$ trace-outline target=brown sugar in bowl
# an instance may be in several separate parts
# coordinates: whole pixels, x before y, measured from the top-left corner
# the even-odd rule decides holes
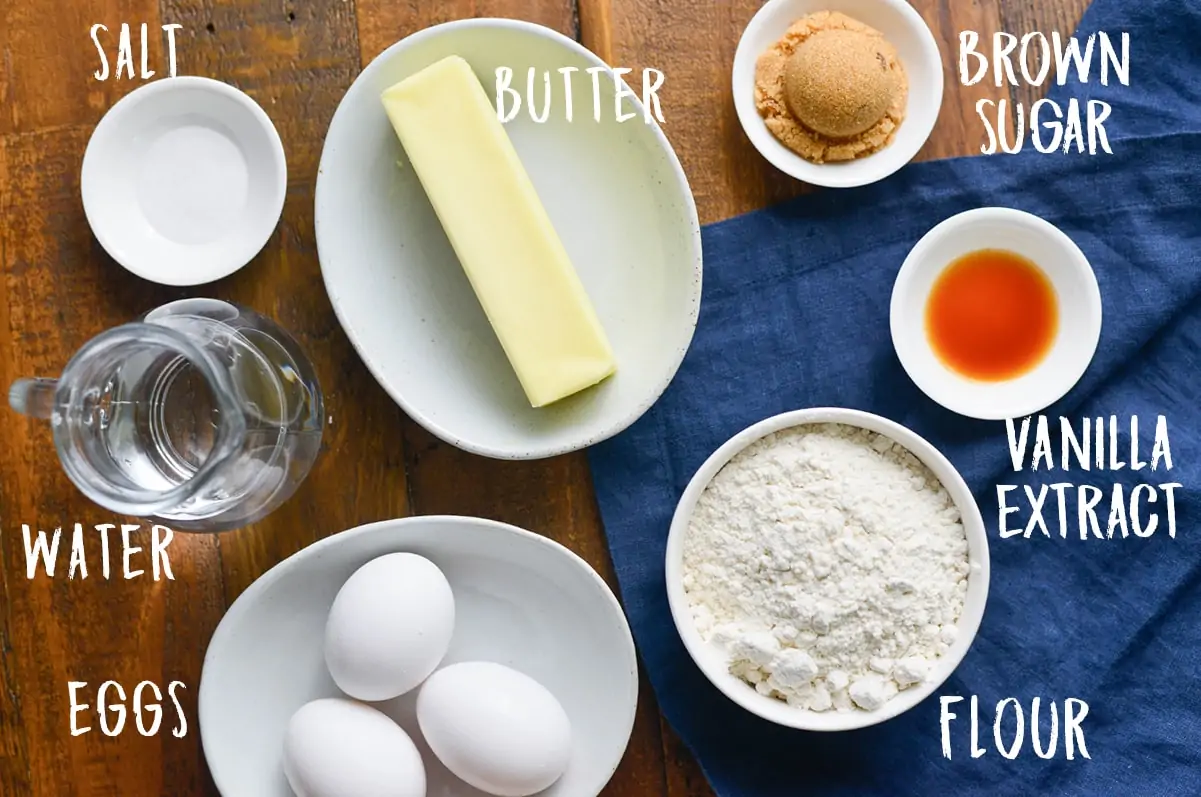
[[[732,73],[733,103],[742,128],[755,149],[773,166],[796,179],[818,186],[847,187],[866,185],[889,176],[913,159],[928,139],[938,117],[943,93],[943,60],[936,40],[920,14],[904,0],[768,0],[748,23],[736,50]],[[908,87],[904,100],[904,124],[897,125],[887,118],[860,136],[842,140],[821,135],[798,122],[784,99],[784,74],[787,57],[775,60],[779,92],[768,96],[757,87],[759,62],[766,52],[779,43],[799,20],[808,17],[831,17],[830,8],[846,9],[858,24],[876,32],[895,53],[898,65],[903,68]],[[788,124],[794,146],[783,143],[770,127]],[[814,148],[810,158],[803,157],[795,148],[806,144]],[[760,112],[765,103],[772,108],[767,116]],[[795,45],[784,56],[792,56]],[[871,153],[855,155],[873,148]]]

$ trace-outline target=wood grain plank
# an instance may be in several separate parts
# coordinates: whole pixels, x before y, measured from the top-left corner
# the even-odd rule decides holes
[[[672,4],[625,0],[580,0],[582,42],[612,65],[633,68],[636,74],[647,68],[659,69],[666,76],[660,95],[664,118],[663,130],[675,149],[691,185],[702,224],[715,221],[788,198],[804,188],[775,170],[761,158],[744,134],[735,113],[729,89],[734,52],[742,30],[761,4],[751,0],[733,0],[721,3],[688,3],[686,10]]]
[[[664,130],[679,155],[696,199],[702,223],[712,222],[784,200],[809,188],[774,170],[754,149],[740,127],[732,102],[730,82],[734,53],[743,29],[760,4],[752,0],[739,0],[718,4],[693,4],[688,10],[688,24],[681,24],[679,8],[640,0],[581,0],[580,15],[583,42],[613,65],[661,69],[667,78],[661,93],[665,117]],[[930,26],[943,51],[946,89],[938,128],[918,157],[922,159],[975,153],[985,133],[973,107],[981,95],[996,99],[1004,95],[989,87],[966,89],[959,85],[955,64],[958,31],[971,29],[990,37],[1000,23],[996,0],[974,0],[966,3],[949,0],[914,0],[913,4]]]
[[[640,659],[639,664],[639,693],[633,732],[623,759],[603,793],[603,797],[648,797],[665,794],[666,784],[666,769],[660,732],[661,716]]]
[[[533,20],[573,35],[614,65],[664,70],[664,127],[691,179],[703,221],[713,221],[795,195],[804,188],[765,164],[743,136],[728,96],[730,65],[740,31],[760,3],[754,0],[679,5],[646,0],[495,0],[357,0],[160,0],[24,0],[0,5],[0,340],[0,386],[30,373],[53,374],[88,336],[183,295],[214,295],[249,304],[293,329],[317,366],[331,416],[322,457],[297,496],[269,519],[246,530],[217,537],[177,537],[172,559],[177,581],[167,583],[25,580],[20,524],[119,523],[84,500],[60,472],[45,427],[11,415],[0,430],[0,755],[0,794],[39,797],[217,795],[202,764],[194,705],[204,647],[227,604],[268,567],[317,538],[363,522],[416,512],[478,514],[530,528],[569,545],[614,583],[583,455],[535,463],[503,463],[474,457],[440,443],[404,416],[370,377],[337,324],[321,286],[312,221],[312,193],[323,134],[334,108],[360,66],[398,38],[437,22],[469,16],[506,16]],[[78,198],[78,167],[91,127],[119,96],[142,82],[92,79],[98,60],[87,30],[99,21],[114,31],[123,23],[181,22],[177,48],[181,74],[203,74],[235,83],[257,99],[279,127],[289,162],[289,191],[283,219],[267,249],[241,273],[212,286],[185,291],[154,286],[131,277],[108,258],[88,233]],[[1010,95],[991,86],[959,87],[955,66],[959,30],[1070,32],[1088,0],[913,0],[943,47],[948,89],[938,128],[920,157],[973,154],[984,136],[974,101]],[[190,736],[108,739],[97,731],[70,739],[66,681],[111,679],[131,687],[141,679],[185,681]],[[712,793],[684,745],[660,719],[645,678],[632,743],[606,794],[612,797],[706,797]],[[163,74],[162,35],[151,38],[151,64]],[[1038,95],[1022,86],[1012,96],[1027,103]]]
[[[662,734],[667,775],[665,797],[712,797],[714,792],[695,757],[671,727],[667,721],[662,719]]]
[[[466,514],[493,519],[526,528],[560,542],[585,559],[616,590],[616,583],[602,531],[585,458],[581,455],[572,455],[534,462],[502,462],[469,455],[437,440],[414,423],[406,428],[406,449],[414,513],[421,514]],[[619,797],[655,794],[654,788],[663,781],[663,763],[657,713],[648,681],[642,679],[635,727],[627,753],[604,794]]]
[[[7,333],[0,347],[0,379],[5,383],[21,373],[54,373],[88,336],[180,295],[218,295],[256,306],[298,332],[325,382],[342,387],[330,394],[330,415],[335,418],[318,471],[292,502],[260,527],[224,537],[226,573],[215,537],[179,537],[176,582],[161,585],[18,582],[6,571],[6,616],[23,618],[5,628],[14,653],[5,659],[22,713],[4,719],[6,744],[24,759],[24,766],[5,766],[4,794],[128,796],[215,793],[201,763],[194,705],[204,649],[229,600],[266,568],[317,537],[366,520],[404,513],[405,495],[400,446],[399,414],[366,373],[339,330],[319,282],[312,228],[312,191],[323,126],[358,67],[353,21],[344,4],[332,1],[321,15],[308,3],[303,13],[281,12],[281,21],[267,26],[234,8],[167,8],[167,15],[220,41],[220,33],[207,33],[207,16],[241,25],[232,47],[208,52],[180,36],[181,72],[237,76],[275,118],[288,151],[292,178],[285,218],[268,252],[235,278],[193,291],[162,289],[134,279],[106,258],[89,234],[79,206],[77,174],[90,126],[52,127],[46,132],[5,137],[5,199],[4,256],[5,294],[0,315]],[[9,568],[24,560],[16,522],[106,521],[68,483],[55,463],[47,431],[23,420],[6,426],[3,482],[4,561]],[[70,739],[66,681],[112,679],[132,687],[140,680],[183,681],[190,736],[178,741],[168,733],[147,740],[130,731],[113,741],[96,732]],[[340,67],[330,54],[336,41],[345,42]],[[295,79],[297,68],[315,77],[308,81]]]
[[[194,739],[144,738],[131,729],[114,739],[101,734],[95,713],[78,715],[94,731],[71,738],[68,681],[87,681],[91,688],[80,696],[95,707],[95,689],[106,679],[118,682],[130,692],[143,679],[164,686],[173,679],[197,685],[204,634],[214,626],[224,608],[216,573],[216,546],[197,549],[175,564],[180,582],[102,581],[96,535],[89,535],[89,580],[67,581],[64,574],[27,580],[21,523],[46,529],[79,523],[131,522],[94,507],[75,490],[56,463],[49,426],[9,413],[0,435],[6,455],[0,464],[4,558],[9,644],[4,663],[11,677],[28,767],[28,792],[35,795],[116,794],[148,797],[161,793],[165,763],[193,745]],[[127,304],[151,302],[158,291],[134,280],[121,283],[113,265],[97,257],[78,200],[79,159],[91,127],[73,126],[5,137],[4,225],[2,234],[4,292],[0,299],[0,384],[26,374],[54,375],[78,345],[94,333],[128,319]],[[166,633],[168,610],[192,618],[187,634]],[[110,302],[96,302],[96,296],[113,296]],[[136,538],[147,549],[146,532]],[[193,754],[188,769],[198,772]],[[95,782],[105,785],[85,793]]]
[[[143,82],[140,76],[140,24],[148,25],[148,66],[160,76],[167,74],[166,47],[156,0],[27,0],[0,4],[0,135],[66,125],[94,123],[115,100]],[[134,80],[116,74],[116,57],[121,23],[130,23],[137,76]],[[108,30],[96,33],[106,52],[110,74],[104,82],[93,77],[102,63],[89,31],[95,23],[105,25]]]
[[[458,19],[494,17],[520,19],[541,24],[573,36],[577,22],[574,3],[570,0],[447,0],[439,3],[428,0],[356,0],[358,32],[362,62],[364,66],[383,50],[406,36],[433,25]]]
[[[563,543],[585,559],[616,589],[614,576],[604,540],[585,457],[582,453],[536,462],[504,462],[470,455],[438,440],[410,420],[405,425],[405,450],[413,512],[420,514],[468,514],[505,521],[542,534]],[[577,22],[576,9],[569,0],[541,0],[531,3],[501,0],[481,2],[395,3],[382,0],[358,0],[359,38],[364,64],[389,45],[415,30],[452,19],[490,16],[526,19],[575,36]],[[634,732],[626,755],[604,794],[616,797],[662,794],[664,773],[657,712],[650,689],[642,687]]]
[[[15,502],[15,497],[10,495],[12,489],[7,479],[0,477],[0,794],[22,794],[31,792],[31,773],[27,742],[21,710],[22,694],[23,689],[15,671],[15,656],[12,638],[14,619],[12,609],[16,590],[9,583],[10,564],[6,552],[4,528],[10,523],[9,513]],[[6,139],[0,135],[0,267],[7,263],[8,232],[10,215],[13,211],[9,177]],[[0,329],[7,329],[7,303],[0,303]],[[0,356],[0,375],[8,357]]]
[[[1037,0],[1008,0],[1001,5],[1002,29],[1020,39],[1027,33],[1040,31],[1050,40],[1052,32],[1059,32],[1065,39],[1073,33],[1091,0],[1058,0],[1048,3]],[[1022,103],[1028,111],[1034,102],[1043,97],[1053,84],[1053,75],[1042,88],[1024,83],[1011,89],[1014,101]],[[1034,58],[1031,63],[1032,71],[1038,70],[1042,58]]]
[[[941,49],[944,71],[944,92],[942,108],[936,127],[927,143],[918,154],[917,160],[922,160],[979,154],[981,147],[987,139],[986,128],[976,112],[976,105],[981,99],[1010,100],[1008,87],[998,88],[987,80],[968,88],[962,84],[958,73],[959,35],[961,31],[976,31],[983,41],[989,41],[1002,26],[1000,4],[1005,0],[913,0],[913,4],[930,27]],[[1007,128],[1012,140],[1012,118]]]
[[[264,251],[241,272],[197,291],[240,302],[272,317],[294,333],[313,361],[325,394],[327,422],[321,458],[295,496],[269,517],[251,527],[219,537],[227,600],[231,601],[265,570],[319,538],[367,522],[407,513],[400,411],[371,377],[338,324],[321,281],[313,221],[313,194],[324,133],[341,97],[360,69],[354,5],[340,1],[259,3],[254,0],[162,0],[162,17],[185,25],[180,48],[181,71],[222,79],[244,90],[264,108],[279,131],[288,158],[288,190],[282,221]]]
[[[178,741],[166,730],[160,737],[162,742],[161,765],[163,793],[186,795],[218,794],[210,784],[207,770],[202,761],[197,703],[203,662],[209,639],[228,606],[217,538],[211,535],[188,535],[180,533],[172,546],[172,562],[176,581],[159,586],[163,608],[162,648],[163,652],[163,672],[173,680],[179,680],[185,688],[179,695],[188,727],[186,736]],[[169,730],[176,728],[173,712],[164,711]]]
[[[689,3],[686,10],[677,5],[636,0],[581,0],[579,12],[582,42],[613,66],[660,69],[667,77],[661,94],[665,120],[663,127],[689,178],[702,223],[712,222],[786,199],[810,189],[774,170],[751,146],[740,126],[731,100],[730,79],[735,49],[744,27],[761,3],[751,0],[733,0],[727,3]],[[988,37],[1002,23],[997,0],[913,0],[913,4],[930,26],[943,51],[946,89],[939,124],[919,159],[971,154],[977,150],[985,132],[974,110],[980,96],[1009,97],[988,87],[968,89],[959,84],[955,63],[959,30],[975,30]],[[662,734],[667,772],[666,793],[672,797],[706,797],[713,793],[686,747],[664,722]]]

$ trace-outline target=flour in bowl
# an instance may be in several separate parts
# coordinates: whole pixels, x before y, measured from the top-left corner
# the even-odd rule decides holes
[[[956,624],[963,609],[969,571],[967,539],[959,511],[935,475],[908,450],[881,434],[841,424],[809,424],[780,431],[757,441],[726,464],[700,496],[684,540],[683,582],[697,632],[726,651],[731,672],[765,694],[813,711],[878,709],[901,690],[921,684],[956,638]]]

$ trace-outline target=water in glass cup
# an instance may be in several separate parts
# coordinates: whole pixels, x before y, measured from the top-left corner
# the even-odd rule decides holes
[[[160,519],[170,527],[188,530],[219,530],[238,527],[259,519],[288,498],[305,477],[319,451],[324,418],[322,396],[311,365],[291,336],[269,319],[244,308],[216,299],[187,299],[160,307],[134,323],[114,328],[92,339],[73,357],[58,380],[26,379],[13,384],[9,401],[15,409],[51,421],[58,456],[71,480],[95,502],[118,513]]]

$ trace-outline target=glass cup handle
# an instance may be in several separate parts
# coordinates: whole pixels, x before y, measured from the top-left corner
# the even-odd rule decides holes
[[[10,406],[18,412],[39,419],[48,420],[52,418],[56,393],[59,380],[47,378],[24,378],[16,381],[10,386],[8,397]]]

